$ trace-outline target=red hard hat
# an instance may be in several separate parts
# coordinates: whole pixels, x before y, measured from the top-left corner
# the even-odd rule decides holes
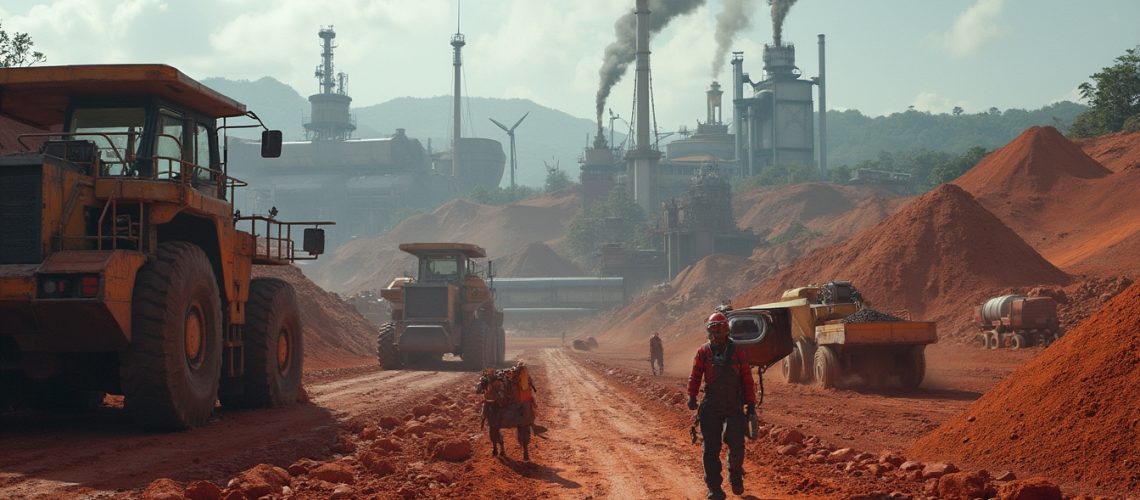
[[[724,314],[718,311],[709,316],[706,322],[706,330],[710,333],[728,333],[729,329],[728,320]]]

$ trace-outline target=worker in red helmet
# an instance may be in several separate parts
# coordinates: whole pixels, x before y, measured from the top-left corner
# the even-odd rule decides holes
[[[709,316],[706,322],[709,342],[701,346],[696,353],[688,386],[688,408],[697,411],[697,420],[703,440],[703,464],[709,499],[723,499],[727,496],[722,488],[721,442],[726,443],[730,486],[734,494],[739,495],[744,493],[743,477],[744,445],[747,416],[755,412],[756,398],[751,370],[742,350],[738,350],[731,338],[728,317],[722,312],[718,311]],[[697,398],[703,378],[705,385],[704,396],[698,407]]]

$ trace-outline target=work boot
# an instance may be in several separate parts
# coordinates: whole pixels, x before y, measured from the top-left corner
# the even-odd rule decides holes
[[[744,492],[743,476],[731,476],[730,479],[731,490],[733,494],[738,495],[742,495]]]
[[[707,494],[707,499],[712,500],[722,500],[726,499],[726,493],[719,486],[715,488],[710,488]]]

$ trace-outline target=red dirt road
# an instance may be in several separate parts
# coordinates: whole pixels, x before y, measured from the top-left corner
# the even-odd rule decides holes
[[[356,477],[351,487],[359,497],[608,498],[703,498],[699,447],[689,442],[688,428],[692,413],[661,395],[682,391],[684,362],[672,359],[671,376],[649,377],[642,360],[617,353],[577,353],[557,346],[557,339],[511,339],[508,355],[528,361],[539,387],[538,423],[550,428],[544,436],[532,439],[531,463],[523,462],[513,432],[505,431],[508,458],[493,457],[475,413],[465,409],[447,432],[475,444],[471,457],[457,464],[400,458],[395,472],[383,478],[371,477],[360,454],[385,435],[412,451],[417,440],[397,429],[366,437],[368,428],[385,416],[410,419],[409,408],[443,392],[469,409],[475,397],[468,392],[475,374],[449,371],[380,371],[372,366],[309,373],[305,380],[312,403],[276,410],[220,412],[220,418],[206,427],[183,433],[151,434],[131,429],[120,409],[109,407],[90,415],[61,417],[22,412],[0,416],[0,498],[135,498],[154,480],[165,477],[184,483],[203,479],[224,488],[229,479],[262,462],[286,467],[303,458],[347,465]],[[761,417],[769,426],[798,428],[810,449],[850,447],[869,452],[905,449],[916,438],[970,402],[1034,352],[985,352],[958,346],[931,353],[930,383],[915,394],[863,393],[849,390],[827,391],[778,383],[770,373]],[[920,494],[924,483],[886,472],[880,476],[844,472],[834,463],[810,463],[806,453],[795,456],[778,455],[770,438],[747,443],[747,498],[828,497],[891,493]],[[289,479],[296,498],[326,498],[333,494],[332,485],[298,473]],[[407,487],[429,468],[445,468],[456,476],[448,483]]]

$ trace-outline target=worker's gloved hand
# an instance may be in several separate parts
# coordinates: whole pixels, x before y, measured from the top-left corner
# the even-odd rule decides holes
[[[752,415],[756,413],[756,409],[754,404],[747,404],[746,407],[746,414],[748,415]]]
[[[687,405],[690,410],[696,410],[698,407],[696,399],[696,397],[691,395],[690,394]]]

